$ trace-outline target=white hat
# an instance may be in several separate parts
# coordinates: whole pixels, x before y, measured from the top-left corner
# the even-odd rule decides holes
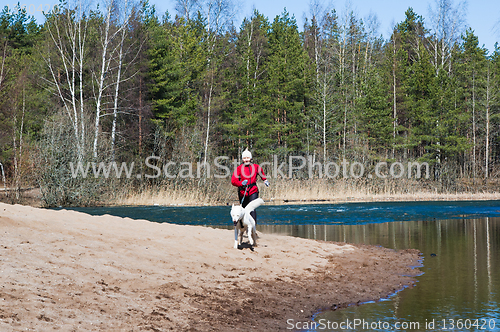
[[[248,158],[252,159],[252,155],[250,151],[249,151],[247,147],[243,152],[242,154],[242,158]]]

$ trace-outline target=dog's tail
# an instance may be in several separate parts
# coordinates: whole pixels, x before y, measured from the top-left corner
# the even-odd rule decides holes
[[[249,213],[253,211],[258,207],[264,203],[263,199],[259,198],[257,198],[249,203],[245,208],[245,212],[247,212]]]

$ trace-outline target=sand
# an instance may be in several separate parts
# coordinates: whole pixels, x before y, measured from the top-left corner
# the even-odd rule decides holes
[[[0,331],[200,331],[277,331],[289,328],[286,320],[306,321],[320,309],[338,309],[354,303],[382,298],[415,282],[411,276],[419,272],[409,267],[416,265],[419,258],[417,250],[395,251],[375,246],[359,246],[259,233],[258,247],[233,249],[233,231],[194,226],[173,225],[111,216],[94,216],[67,210],[57,211],[0,203]]]

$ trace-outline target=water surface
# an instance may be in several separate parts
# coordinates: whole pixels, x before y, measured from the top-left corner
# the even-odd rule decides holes
[[[383,202],[331,204],[293,205],[265,205],[258,208],[258,225],[334,225],[376,223],[398,221],[450,219],[462,219],[500,216],[500,201],[468,201],[456,202]],[[97,215],[107,214],[136,219],[145,219],[158,222],[169,222],[183,224],[214,226],[232,225],[229,215],[230,206],[185,207],[173,206],[120,206],[118,207],[102,207],[72,208],[70,209]]]
[[[425,273],[418,277],[416,287],[399,292],[385,301],[354,306],[342,310],[318,313],[314,318],[317,323],[336,323],[359,320],[369,323],[387,322],[394,331],[396,324],[419,324],[419,328],[408,328],[403,330],[436,331],[500,331],[500,217],[491,218],[487,217],[478,219],[391,222],[376,224],[352,225],[312,225],[287,229],[289,234],[307,238],[379,245],[390,248],[400,249],[413,248],[419,249],[423,255],[423,267],[419,268]],[[363,329],[359,326],[355,329],[343,329],[347,331],[358,331]],[[375,324],[375,330],[386,331]],[[424,328],[431,325],[434,321],[435,328]],[[321,331],[319,324],[317,329],[308,329]]]

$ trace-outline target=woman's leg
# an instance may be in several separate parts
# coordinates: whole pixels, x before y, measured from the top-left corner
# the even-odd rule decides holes
[[[249,196],[245,196],[245,198],[243,201],[242,206],[245,207],[252,201],[258,198],[259,194],[259,192],[255,192]],[[257,223],[257,215],[255,210],[250,213],[250,214]],[[243,197],[240,197],[240,201],[241,199]]]

